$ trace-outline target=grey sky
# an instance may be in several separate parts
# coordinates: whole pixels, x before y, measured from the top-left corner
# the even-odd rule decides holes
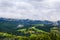
[[[60,18],[60,1],[58,0],[0,0],[0,17],[7,18],[21,19],[26,19],[39,20],[48,20],[55,21],[60,20],[59,16]]]

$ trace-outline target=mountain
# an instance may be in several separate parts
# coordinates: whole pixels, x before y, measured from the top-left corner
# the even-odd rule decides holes
[[[50,30],[50,28],[54,27],[53,23],[54,22],[45,20],[43,21],[39,20],[35,20],[23,19],[12,19],[0,18],[0,32],[6,32],[14,34],[19,34],[21,33],[16,30],[23,29],[28,29],[32,27],[34,27],[40,30],[46,31],[49,32]],[[44,26],[41,26],[41,24],[44,24]],[[57,23],[59,24],[58,21]],[[39,26],[36,26],[37,25]]]
[[[54,21],[43,20],[45,21],[40,20],[36,20],[22,19],[10,19],[4,18],[0,18],[0,40],[29,40],[27,39],[32,40],[36,40],[34,39],[39,40],[57,40],[55,39],[59,40],[58,39],[60,40],[60,21],[52,22]],[[52,38],[52,36],[53,36],[53,37]]]
[[[0,22],[4,21],[5,22],[14,22],[22,24],[28,24],[26,25],[31,24],[53,24],[53,22],[46,20],[43,21],[39,20],[35,20],[23,19],[10,19],[4,18],[0,18]]]

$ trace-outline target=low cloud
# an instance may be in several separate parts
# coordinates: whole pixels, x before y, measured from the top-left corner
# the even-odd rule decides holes
[[[60,20],[59,16],[60,18],[60,5],[59,7],[60,1],[58,0],[0,0],[0,17],[7,18],[21,19],[26,19],[39,20],[48,20],[55,21]]]

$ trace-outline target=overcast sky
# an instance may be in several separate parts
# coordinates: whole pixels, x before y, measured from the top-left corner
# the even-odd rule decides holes
[[[26,19],[39,20],[48,20],[55,21],[60,20],[60,0],[0,0],[0,17],[7,18],[21,19]]]

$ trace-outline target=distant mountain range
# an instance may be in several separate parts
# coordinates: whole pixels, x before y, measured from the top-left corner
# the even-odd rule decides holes
[[[23,19],[10,19],[4,18],[0,18],[0,22],[4,21],[7,22],[15,22],[23,24],[28,24],[26,25],[31,24],[52,24],[53,22],[52,21],[44,20],[45,21],[39,20],[35,20]]]
[[[10,19],[4,18],[0,18],[0,22],[4,21],[9,22],[15,22],[23,24],[28,24],[26,25],[31,24],[53,24],[53,21],[45,20],[44,21],[40,20],[35,20],[23,19]],[[60,21],[56,21],[56,23],[60,24]]]
[[[13,23],[17,25],[21,24],[24,25],[28,25],[39,24],[51,25],[55,24],[53,25],[59,25],[60,27],[60,21],[52,22],[54,21],[44,20],[45,21],[39,20],[35,20],[23,19],[10,19],[4,18],[0,18],[0,23],[3,22],[1,23],[5,22],[8,23],[6,22],[11,23]]]
[[[20,32],[17,32],[17,29],[24,28],[22,29],[32,27],[33,25],[40,24],[44,24],[46,26],[44,27],[35,27],[37,28],[45,31],[49,31],[52,26],[57,26],[55,25],[60,26],[60,21],[55,22],[46,20],[42,21],[43,20],[35,20],[23,19],[12,19],[0,18],[0,32],[4,32],[13,33],[17,33],[18,34]],[[22,28],[22,26],[23,26],[23,27]]]

